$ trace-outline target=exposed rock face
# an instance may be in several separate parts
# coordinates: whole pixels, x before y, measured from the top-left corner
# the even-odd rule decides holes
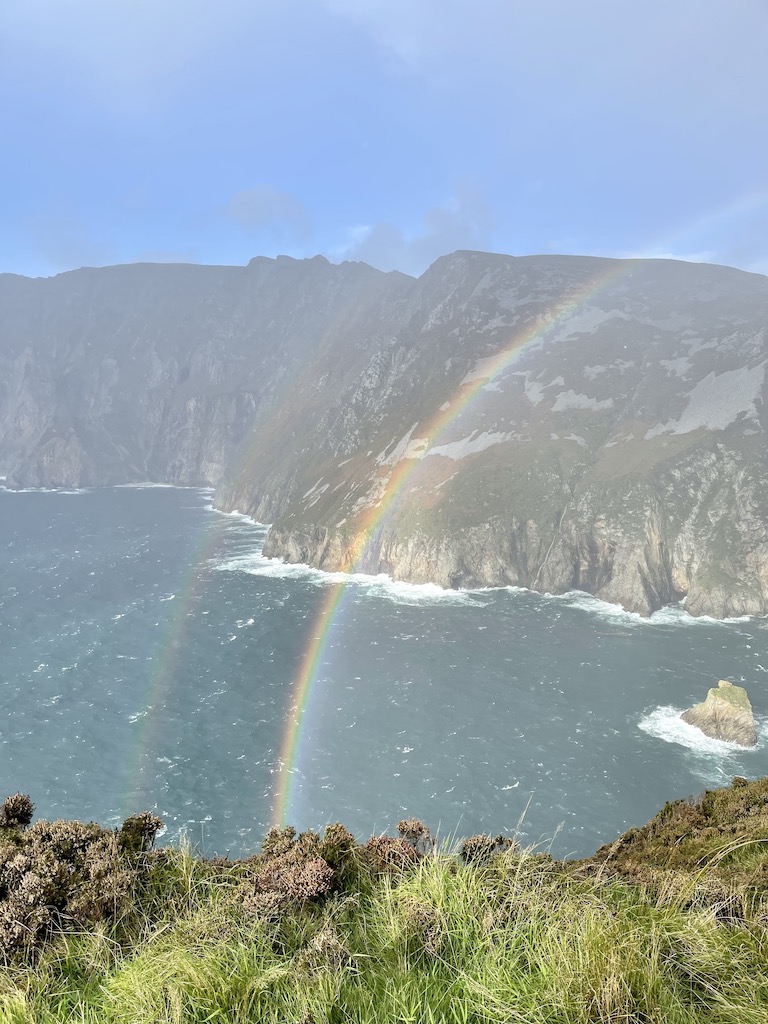
[[[369,359],[365,347],[382,343],[382,309],[391,309],[412,280],[401,274],[383,274],[361,263],[334,267],[321,257],[301,262],[284,257],[273,260],[256,258],[246,268],[143,264],[74,271],[47,280],[0,275],[0,470],[13,486],[89,486],[150,480],[182,484],[218,484],[230,460],[255,426],[259,412],[269,415],[293,390],[317,357],[336,344],[351,368],[360,369]]]
[[[768,360],[768,278],[727,268],[662,261],[624,261],[562,256],[519,257],[461,252],[440,259],[418,280],[356,264],[329,265],[326,260],[255,259],[248,267],[132,266],[79,271],[43,281],[0,275],[0,469],[12,486],[105,484],[149,479],[217,486],[216,504],[273,523],[265,553],[330,569],[351,568],[446,586],[517,585],[555,593],[577,588],[645,614],[685,596],[688,612],[718,616],[768,613],[768,467],[766,383]]]
[[[680,716],[683,720],[699,729],[709,737],[735,743],[745,747],[754,747],[757,742],[757,733],[751,705],[746,690],[725,680],[720,680],[717,687],[709,690],[705,701],[690,708]]]

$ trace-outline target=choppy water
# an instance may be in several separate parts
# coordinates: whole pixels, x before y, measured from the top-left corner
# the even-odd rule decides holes
[[[361,836],[389,828],[404,815],[417,815],[446,835],[519,829],[528,842],[546,839],[557,856],[587,854],[628,827],[646,821],[666,800],[722,784],[734,775],[768,775],[768,627],[760,620],[718,623],[667,610],[645,621],[579,594],[556,598],[512,590],[459,593],[359,577],[350,582],[316,675],[295,775],[290,817],[300,829],[340,819]],[[168,823],[167,842],[183,831],[208,853],[252,853],[269,822],[278,750],[295,678],[330,580],[322,574],[261,557],[264,528],[211,510],[209,494],[194,490],[117,488],[78,493],[0,493],[0,790],[30,792],[41,816],[74,816],[115,823],[138,808],[155,808]],[[746,683],[760,721],[761,743],[749,753],[703,738],[677,716],[721,676]]]

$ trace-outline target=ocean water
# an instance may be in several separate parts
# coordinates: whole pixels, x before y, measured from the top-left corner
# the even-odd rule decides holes
[[[768,775],[768,623],[697,620],[668,608],[646,621],[578,593],[555,598],[517,590],[450,592],[357,575],[347,585],[319,655],[290,776],[289,820],[300,829],[342,820],[361,838],[390,829],[404,816],[419,816],[446,839],[482,831],[513,832],[562,856],[587,855],[631,826],[645,823],[667,800],[723,784],[733,776]],[[244,855],[255,851],[270,821],[293,690],[307,652],[318,635],[318,614],[336,577],[266,559],[260,554],[266,530],[241,516],[216,513],[205,491],[149,487],[71,492],[0,492],[0,793],[28,792],[42,817],[74,816],[114,824],[138,809],[153,808],[167,823],[164,842],[184,834],[207,854]],[[722,676],[747,685],[760,724],[760,742],[753,752],[708,740],[680,721],[679,714]]]

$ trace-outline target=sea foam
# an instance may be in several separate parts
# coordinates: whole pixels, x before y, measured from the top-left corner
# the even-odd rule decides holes
[[[379,597],[396,603],[409,605],[440,604],[478,605],[483,603],[480,592],[446,589],[432,583],[418,584],[394,580],[386,574],[375,575],[360,573],[329,572],[301,563],[288,563],[276,558],[268,558],[257,551],[230,557],[216,566],[218,570],[243,572],[256,576],[301,580],[320,588],[340,584],[358,588],[368,596]]]
[[[23,494],[27,493],[42,494],[71,495],[80,495],[89,493],[93,488],[52,488],[38,487],[16,488],[8,488],[4,486],[0,489],[10,494]]]
[[[756,748],[746,748],[734,743],[719,740],[708,737],[700,729],[685,722],[680,716],[683,710],[672,706],[658,706],[643,717],[638,723],[639,728],[650,735],[667,742],[679,744],[698,754],[726,759],[743,757],[750,754],[753,750],[760,749],[768,738],[768,720],[758,720],[758,744]]]
[[[626,609],[619,605],[603,601],[585,592],[571,591],[561,595],[544,595],[548,598],[563,602],[570,607],[580,609],[594,614],[614,623],[620,622],[624,625],[651,626],[667,625],[678,626],[728,625],[755,621],[748,615],[720,619],[705,615],[697,616],[692,615],[685,610],[683,603],[665,606],[646,617]]]

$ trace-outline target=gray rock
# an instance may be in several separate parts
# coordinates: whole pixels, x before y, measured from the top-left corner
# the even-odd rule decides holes
[[[681,719],[698,728],[706,735],[712,738],[735,743],[744,747],[754,747],[757,742],[757,733],[752,708],[746,690],[725,680],[720,680],[717,687],[709,689],[705,702],[696,705],[681,714]]]

